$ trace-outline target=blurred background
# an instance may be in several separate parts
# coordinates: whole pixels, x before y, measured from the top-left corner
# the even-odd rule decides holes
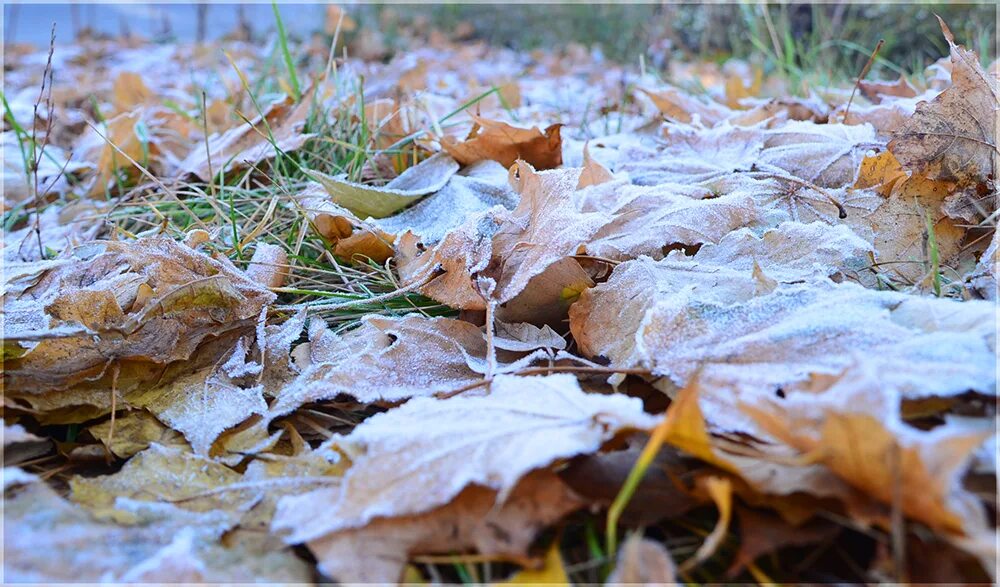
[[[289,36],[304,42],[331,35],[338,21],[347,47],[362,44],[369,57],[386,58],[436,34],[452,40],[481,41],[518,50],[549,49],[580,45],[605,58],[659,68],[672,58],[723,61],[733,56],[755,62],[769,73],[795,74],[820,69],[832,75],[855,76],[879,39],[886,39],[877,66],[899,72],[916,72],[948,52],[933,14],[938,14],[948,22],[960,42],[976,50],[986,65],[996,59],[996,3],[931,3],[909,4],[828,2],[820,4],[548,4],[449,4],[427,5],[375,4],[279,4]],[[57,26],[57,43],[70,43],[80,35],[142,38],[153,42],[208,41],[229,38],[266,42],[274,36],[275,22],[271,4],[73,4],[5,4],[3,29],[6,43],[47,44],[53,21]]]

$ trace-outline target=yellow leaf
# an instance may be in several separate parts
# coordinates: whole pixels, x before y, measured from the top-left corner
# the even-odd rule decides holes
[[[570,584],[568,576],[565,570],[565,566],[558,548],[558,543],[553,543],[546,554],[543,566],[538,569],[525,569],[518,572],[507,580],[496,584],[527,584],[566,585]]]

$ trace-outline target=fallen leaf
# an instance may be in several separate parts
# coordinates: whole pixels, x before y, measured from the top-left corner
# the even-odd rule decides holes
[[[526,551],[542,529],[556,522],[568,514],[585,506],[585,502],[568,490],[552,472],[536,471],[525,475],[501,502],[497,492],[478,485],[468,486],[445,505],[424,513],[411,515],[378,518],[365,526],[345,530],[308,540],[307,545],[318,561],[318,567],[326,575],[344,583],[390,583],[399,581],[409,557],[420,554],[448,554],[463,550],[474,549],[484,555],[517,562],[526,562]]]
[[[360,327],[343,335],[332,333],[322,321],[314,321],[310,328],[308,362],[300,375],[277,393],[277,401],[269,408],[268,419],[283,415],[303,404],[344,395],[363,403],[398,402],[409,398],[449,392],[482,382],[487,358],[487,344],[483,329],[468,322],[446,318],[430,318],[412,315],[400,318],[369,316],[362,320]],[[564,349],[565,341],[548,328],[541,329],[527,324],[510,326],[500,324],[496,340],[500,372],[527,366],[539,359],[552,356],[554,350]]]
[[[724,106],[713,102],[703,102],[673,87],[667,87],[657,90],[648,90],[640,88],[640,91],[648,97],[662,114],[669,119],[686,124],[699,124],[706,127],[711,127],[732,115],[732,111]]]
[[[818,223],[809,224],[785,223],[759,237],[747,229],[730,233],[716,245],[705,245],[691,258],[678,251],[673,252],[657,263],[647,257],[625,262],[616,267],[608,283],[586,291],[570,310],[570,326],[577,344],[585,355],[607,357],[615,365],[638,364],[632,357],[640,343],[642,324],[648,313],[657,303],[688,289],[702,301],[748,299],[756,295],[759,285],[752,275],[755,262],[766,273],[779,281],[793,282],[846,272],[861,260],[870,247],[844,227],[833,227]]]
[[[493,160],[508,168],[518,160],[523,160],[538,170],[552,169],[562,164],[560,124],[554,124],[546,128],[544,133],[537,128],[527,129],[515,127],[503,122],[470,115],[475,124],[465,140],[460,142],[451,137],[441,137],[441,147],[463,166],[486,160]]]
[[[421,198],[442,189],[459,168],[458,163],[448,155],[439,153],[410,168],[383,186],[368,186],[348,181],[345,176],[333,177],[312,169],[307,173],[325,188],[334,203],[345,208],[362,217],[384,218],[417,201]]]
[[[5,364],[4,381],[8,394],[34,394],[66,388],[76,383],[108,377],[111,364],[131,361],[163,364],[189,358],[203,340],[251,326],[263,307],[276,296],[247,278],[227,261],[213,259],[167,238],[150,238],[132,242],[96,242],[75,248],[64,263],[8,283],[4,302],[7,340],[22,340],[26,350],[23,355]],[[152,288],[154,295],[137,308],[142,287]]]
[[[421,514],[447,504],[471,485],[497,492],[496,501],[504,503],[522,477],[533,470],[545,467],[557,460],[594,452],[620,432],[652,428],[652,418],[642,412],[640,401],[620,396],[589,395],[581,391],[574,376],[516,377],[501,375],[493,380],[489,396],[461,396],[443,400],[416,398],[393,410],[368,419],[343,440],[334,440],[352,455],[353,463],[338,487],[281,499],[273,528],[285,532],[288,543],[300,543],[366,526],[374,521]],[[319,519],[312,514],[318,506],[331,513]]]
[[[95,520],[83,509],[61,498],[41,481],[5,493],[5,545],[4,570],[7,580],[32,582],[103,581],[141,582],[241,582],[259,580],[283,582],[305,582],[310,580],[310,569],[289,551],[268,554],[263,565],[254,563],[255,557],[262,558],[260,554],[226,547],[218,541],[234,522],[229,515],[219,511],[191,512],[166,504],[148,506],[138,503],[132,508],[138,520],[129,526]]]
[[[995,117],[999,107],[996,80],[984,72],[975,54],[954,43],[954,38],[944,21],[938,18],[950,49],[952,86],[941,93],[932,101],[919,104],[913,116],[894,136],[888,147],[905,168],[933,179],[978,182],[994,177],[998,153],[997,149]]]
[[[721,271],[712,268],[702,286],[687,269],[672,273],[670,257],[657,263],[641,259],[620,264],[606,283],[586,291],[570,311],[572,332],[585,355],[607,357],[616,368],[641,367],[668,378],[677,385],[685,385],[700,370],[701,382],[711,399],[713,424],[729,430],[744,430],[747,424],[740,416],[727,413],[735,398],[750,404],[807,384],[810,375],[836,374],[851,364],[857,354],[864,354],[867,361],[881,368],[885,385],[898,390],[906,397],[948,396],[974,390],[989,394],[995,384],[993,333],[984,327],[992,315],[987,303],[969,303],[868,290],[851,283],[834,284],[822,277],[809,279],[810,270],[793,281],[762,292],[752,269],[743,269],[740,277],[724,281],[713,274]],[[696,262],[677,257],[685,269],[698,268]],[[770,272],[781,282],[780,265]]]
[[[166,446],[187,445],[182,435],[166,426],[145,410],[133,410],[117,417],[114,423],[114,435],[111,434],[112,424],[110,420],[89,427],[88,431],[97,439],[101,441],[115,456],[126,459],[144,450],[154,443]],[[111,444],[106,443],[110,437]]]
[[[759,425],[781,441],[806,454],[861,491],[864,496],[889,505],[897,503],[906,515],[939,530],[956,533],[973,532],[985,525],[984,512],[976,500],[961,487],[958,478],[973,452],[992,432],[982,427],[943,426],[927,433],[906,427],[899,418],[900,396],[884,383],[873,367],[863,366],[847,372],[824,389],[786,394],[779,407],[773,402],[761,402],[756,406],[745,404],[743,408]]]
[[[656,541],[644,538],[639,534],[632,534],[625,541],[618,554],[615,567],[605,583],[609,585],[637,584],[652,585],[666,585],[678,583],[676,566],[670,554],[662,544]]]

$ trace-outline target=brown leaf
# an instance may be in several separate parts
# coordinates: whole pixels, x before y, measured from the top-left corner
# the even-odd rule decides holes
[[[997,157],[996,126],[998,99],[996,80],[984,72],[975,53],[955,44],[954,38],[944,21],[939,18],[943,33],[950,47],[952,85],[931,101],[919,104],[914,115],[894,136],[889,147],[903,166],[913,172],[935,179],[956,181],[981,182],[995,175]]]
[[[526,474],[561,459],[595,452],[621,432],[651,429],[654,420],[642,411],[641,403],[633,398],[584,394],[574,376],[561,374],[542,377],[496,376],[488,396],[458,396],[443,400],[416,398],[393,410],[368,419],[338,443],[354,460],[340,486],[282,499],[272,527],[289,533],[286,539],[295,544],[370,526],[380,519],[393,519],[427,513],[450,502],[471,485],[498,492],[497,501],[503,503]],[[320,507],[331,514],[317,518],[314,513]]]
[[[575,201],[575,186],[578,182],[580,170],[572,169],[537,172],[526,163],[521,162],[511,170],[511,183],[521,195],[520,204],[511,212],[495,208],[473,219],[450,233],[432,250],[423,252],[418,238],[404,234],[397,247],[400,274],[406,284],[429,280],[421,289],[422,293],[456,308],[471,310],[485,310],[487,297],[501,304],[513,299],[524,290],[532,279],[560,260],[575,254],[609,219],[608,215],[598,211],[581,211]],[[492,291],[478,291],[480,278],[491,285]]]
[[[475,124],[466,139],[460,142],[450,137],[442,137],[441,142],[442,148],[464,166],[485,160],[494,160],[508,168],[518,160],[523,160],[539,170],[551,169],[562,165],[562,147],[560,133],[561,124],[554,124],[546,128],[544,133],[537,128],[528,129],[518,128],[502,122],[471,115]]]
[[[482,554],[504,560],[525,562],[528,548],[541,530],[573,511],[581,508],[586,504],[548,471],[536,471],[523,478],[504,500],[500,501],[496,492],[477,485],[467,487],[448,504],[422,514],[377,519],[368,525],[309,540],[306,545],[318,560],[318,566],[323,573],[343,583],[391,583],[399,581],[409,556],[424,554],[446,554],[472,549]]]
[[[835,525],[822,520],[814,520],[800,526],[794,526],[776,515],[745,507],[737,507],[737,513],[740,529],[739,548],[733,562],[727,571],[726,576],[731,579],[739,575],[746,566],[752,564],[761,556],[789,547],[804,546],[824,541],[834,537],[840,529]]]
[[[252,327],[262,308],[276,297],[270,291],[253,282],[226,260],[215,260],[167,238],[150,238],[132,242],[97,242],[75,248],[71,256],[37,275],[22,277],[8,284],[4,303],[8,341],[25,340],[26,353],[5,365],[4,380],[8,393],[37,394],[105,376],[111,362],[167,363],[188,358],[203,340],[237,329]],[[144,300],[140,293],[145,286],[154,293]]]

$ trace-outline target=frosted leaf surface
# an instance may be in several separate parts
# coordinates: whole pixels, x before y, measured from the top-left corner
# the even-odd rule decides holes
[[[639,357],[635,355],[641,324],[657,300],[669,299],[686,291],[698,299],[720,303],[746,300],[770,288],[769,284],[754,276],[755,265],[770,280],[781,282],[813,281],[837,274],[860,260],[871,247],[844,227],[832,227],[821,223],[803,224],[789,222],[758,236],[747,228],[732,232],[715,245],[705,245],[691,258],[676,250],[659,262],[644,256],[617,266],[608,282],[585,292],[570,311],[572,332],[583,353],[592,356],[603,356],[620,366],[641,364]]]
[[[765,171],[769,167],[779,169],[786,173],[823,187],[837,188],[852,183],[862,160],[869,150],[882,144],[871,125],[816,124],[808,121],[791,121],[781,126],[765,131],[765,143],[758,160]]]
[[[585,506],[586,502],[574,494],[550,471],[536,471],[524,477],[502,503],[498,503],[496,492],[479,486],[467,487],[446,505],[422,514],[377,519],[365,526],[337,532],[308,541],[307,545],[318,561],[318,566],[326,574],[345,583],[391,583],[399,581],[410,556],[424,554],[447,554],[473,549],[482,555],[504,557],[523,557],[542,529],[556,522],[569,513]]]
[[[277,393],[277,402],[270,407],[268,417],[273,418],[287,413],[305,403],[334,398],[341,394],[352,397],[362,403],[397,402],[410,398],[452,391],[483,381],[479,366],[487,361],[487,347],[483,329],[465,321],[446,318],[430,318],[413,315],[400,318],[366,316],[360,327],[342,335],[334,334],[321,322],[314,322],[310,329],[308,364],[297,378]],[[497,333],[498,362],[502,373],[506,365],[516,364],[537,349],[561,350],[566,342],[547,327],[540,328],[527,324],[502,324]]]
[[[411,207],[392,216],[372,221],[375,226],[387,233],[398,234],[409,231],[420,237],[424,243],[433,244],[443,239],[449,231],[476,215],[497,206],[512,210],[517,204],[518,196],[509,186],[505,169],[494,161],[484,161],[473,165],[461,174],[454,175],[441,190],[427,197]]]
[[[499,375],[494,381],[488,396],[459,396],[443,400],[417,398],[389,412],[371,417],[338,442],[355,457],[339,488],[285,498],[280,502],[273,529],[287,532],[288,542],[302,542],[340,531],[362,527],[378,519],[417,515],[448,503],[472,484],[499,492],[497,501],[503,504],[524,474],[560,459],[596,451],[619,432],[635,429],[644,430],[655,426],[656,419],[644,413],[639,400],[622,396],[588,395],[581,390],[574,376],[518,377]],[[320,518],[312,514],[320,507],[330,513]]]
[[[98,242],[74,248],[68,263],[56,265],[38,275],[23,275],[8,282],[4,305],[6,338],[13,340],[23,337],[30,340],[45,339],[27,348],[24,355],[5,364],[4,381],[8,390],[20,393],[37,393],[66,387],[76,382],[99,378],[110,360],[139,359],[161,364],[188,358],[204,339],[247,327],[276,296],[248,278],[228,261],[214,259],[167,238],[150,238],[132,242]],[[57,329],[65,327],[84,329],[94,334],[61,335]],[[56,328],[50,339],[45,334]]]
[[[583,248],[587,254],[617,260],[628,260],[644,254],[659,259],[669,247],[679,245],[698,245],[717,242],[732,230],[752,224],[757,218],[758,213],[753,199],[745,195],[736,194],[706,199],[691,197],[679,190],[675,191],[669,186],[646,187],[608,184],[603,184],[579,193],[584,209],[604,207],[609,203],[591,203],[590,198],[597,199],[597,192],[614,193],[617,200],[607,212],[614,219],[601,228]]]
[[[459,164],[447,154],[439,153],[408,169],[383,186],[371,186],[348,181],[345,176],[334,177],[312,169],[307,173],[325,188],[333,203],[348,209],[361,217],[384,218],[432,193],[442,190],[459,168]]]

